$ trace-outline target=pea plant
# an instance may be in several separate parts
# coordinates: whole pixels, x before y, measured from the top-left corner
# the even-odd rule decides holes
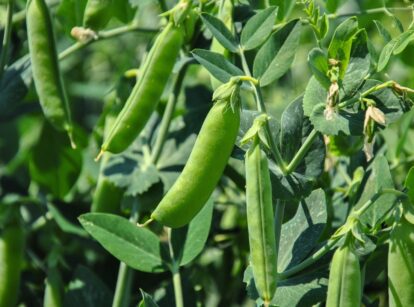
[[[4,0],[0,4],[2,42],[0,62],[0,307],[25,306],[148,306],[320,306],[335,307],[414,306],[414,145],[413,76],[414,7],[406,1],[308,0],[117,0]]]

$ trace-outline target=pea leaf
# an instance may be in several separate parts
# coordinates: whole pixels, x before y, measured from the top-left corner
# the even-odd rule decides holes
[[[192,53],[195,59],[209,71],[212,76],[213,76],[221,82],[224,83],[228,82],[232,76],[237,76],[244,75],[243,71],[236,66],[230,62],[221,54],[201,49],[196,49],[192,51]]]
[[[200,15],[203,22],[206,27],[210,30],[213,35],[221,45],[230,51],[236,53],[238,50],[238,43],[236,39],[230,31],[223,22],[219,19],[213,16],[206,13]]]
[[[57,224],[61,229],[64,232],[76,235],[83,237],[87,237],[87,234],[80,226],[73,224],[68,220],[67,220],[65,216],[59,212],[59,211],[55,206],[51,204],[47,204],[47,206],[48,210]]]
[[[352,17],[347,19],[338,26],[335,31],[332,39],[329,45],[328,50],[328,55],[329,59],[337,59],[340,63],[340,79],[343,78],[348,65],[352,44],[353,38],[358,31],[358,22],[356,17]]]
[[[324,229],[327,222],[326,200],[324,191],[321,189],[316,189],[306,198],[301,201],[295,216],[289,221],[282,226],[278,259],[278,271],[282,272],[302,262],[316,246],[319,239]]]
[[[255,58],[253,66],[253,74],[255,78],[259,79],[261,87],[268,85],[282,76],[288,71],[294,59],[299,44],[301,31],[301,23],[296,19],[291,21],[272,35],[260,49]]]
[[[141,289],[140,290],[142,298],[141,302],[139,303],[138,307],[158,307],[158,305],[153,299],[150,295]]]
[[[390,171],[388,163],[385,157],[380,155],[376,157],[368,169],[366,182],[361,193],[361,195],[355,207],[357,209],[370,199],[376,193],[382,188],[394,188],[393,180]],[[372,227],[374,227],[379,223],[381,223],[387,212],[393,207],[396,196],[392,194],[384,194],[377,199],[361,217],[361,222],[368,224]]]
[[[408,45],[410,43],[414,40],[414,29],[410,29],[405,32],[402,33],[398,36],[387,43],[381,52],[378,62],[377,72],[378,71],[382,71],[387,65],[392,55],[396,55],[402,52]]]
[[[385,42],[386,43],[387,43],[392,40],[392,38],[390,34],[386,28],[382,23],[382,22],[378,20],[374,20],[374,22],[378,30],[378,31]]]
[[[72,149],[66,133],[57,131],[48,123],[44,122],[39,140],[32,150],[30,157],[29,168],[32,179],[49,192],[55,197],[62,198],[69,192],[75,183],[81,171],[82,163],[82,157],[80,148],[76,150]]]
[[[325,300],[328,282],[328,274],[327,270],[323,269],[285,280],[278,281],[278,286],[275,294],[271,302],[271,306],[291,306],[306,307],[314,305]],[[256,300],[257,306],[263,306],[263,300],[259,296],[255,286],[251,267],[249,266],[245,269],[243,280],[246,284],[247,291],[248,295],[252,300]]]
[[[296,3],[295,1],[285,0],[271,0],[269,1],[270,5],[276,6],[279,8],[278,13],[278,19],[281,20],[286,20],[292,11]]]
[[[70,282],[64,298],[63,305],[65,307],[77,307],[81,306],[90,307],[98,306],[107,307],[111,306],[113,295],[107,286],[103,282],[102,280],[86,267],[79,265],[76,269]]]
[[[313,75],[321,84],[326,89],[328,89],[331,83],[328,74],[329,67],[328,66],[328,60],[327,56],[322,50],[318,48],[313,48],[309,53],[308,58],[308,62],[311,69]]]
[[[101,213],[88,213],[82,215],[78,218],[85,230],[116,258],[124,262],[131,267],[140,271],[154,273],[167,271],[168,267],[169,259],[167,250],[161,243],[158,237],[148,229],[139,227],[122,217],[116,215]]]
[[[241,34],[241,44],[244,50],[248,50],[253,49],[259,46],[267,39],[271,32],[276,19],[276,15],[279,8],[271,6],[261,11],[251,18],[248,21],[244,27]]]
[[[178,263],[182,266],[187,264],[200,254],[204,247],[208,237],[210,229],[212,218],[214,203],[213,198],[210,198],[203,208],[195,217],[188,226],[183,227],[172,230],[171,237],[171,241],[174,252],[174,261]]]
[[[335,13],[340,6],[346,1],[342,0],[326,0],[326,7],[327,11],[331,13]]]

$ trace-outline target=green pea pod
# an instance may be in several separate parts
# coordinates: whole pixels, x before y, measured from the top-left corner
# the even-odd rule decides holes
[[[48,271],[48,275],[45,282],[45,290],[43,303],[43,307],[59,307],[63,306],[62,301],[63,285],[61,277],[59,272],[56,267],[50,267]]]
[[[75,146],[72,139],[72,127],[70,110],[64,87],[63,81],[59,67],[54,32],[50,14],[47,6],[44,0],[29,0],[27,3],[27,11],[26,15],[27,27],[28,43],[34,81],[36,89],[42,109],[46,117],[56,129],[67,131],[71,140],[73,148]]]
[[[246,195],[247,217],[250,250],[251,264],[256,287],[260,296],[264,301],[266,306],[268,306],[273,297],[276,290],[277,278],[277,253],[274,227],[271,184],[267,158],[261,151],[260,146],[259,138],[256,134],[252,145],[246,154],[245,160],[246,176]]]
[[[213,105],[206,118],[202,126],[190,156],[182,172],[174,184],[161,201],[151,216],[152,219],[158,221],[167,226],[175,228],[188,224],[191,220],[201,209],[213,192],[223,172],[232,151],[237,135],[240,123],[240,115],[238,110],[233,110],[228,100],[220,100]]]
[[[111,182],[103,173],[103,171],[107,165],[108,161],[110,157],[110,153],[105,153],[100,163],[100,172],[96,188],[93,197],[91,209],[91,212],[100,212],[113,213],[115,214],[120,212],[120,206],[123,196],[124,192],[122,188],[118,187]],[[105,118],[105,122],[104,135],[106,135],[112,126],[115,120],[114,114],[109,113]]]
[[[83,21],[84,27],[89,28],[96,31],[101,29],[105,27],[111,18],[112,16],[112,0],[88,0],[85,8],[84,17]]]
[[[101,149],[101,154],[106,151],[114,153],[119,153],[123,151],[132,143],[142,130],[155,109],[170,75],[182,45],[184,37],[182,29],[170,22],[156,39],[140,71],[140,77],[133,89],[125,105],[118,116],[112,128]]]
[[[221,0],[217,17],[222,20],[228,29],[233,32],[233,0]],[[210,50],[217,53],[223,54],[227,59],[232,55],[214,38],[213,38]],[[222,83],[214,77],[211,77],[211,84],[213,89],[216,89]]]
[[[334,254],[331,264],[328,287],[326,307],[353,307],[361,305],[362,286],[361,285],[361,273],[359,259],[349,244],[345,244],[345,245],[337,249]]]
[[[21,270],[24,253],[25,237],[24,229],[19,216],[16,215],[11,218],[0,232],[0,307],[5,307],[16,306],[20,282]]]
[[[388,277],[389,299],[389,307],[397,307],[414,306],[414,225],[407,221],[405,217],[403,216],[391,232],[388,256]]]

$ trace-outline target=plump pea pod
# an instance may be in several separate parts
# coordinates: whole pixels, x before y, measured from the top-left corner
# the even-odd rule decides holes
[[[334,254],[331,264],[328,287],[326,307],[353,307],[361,305],[361,273],[359,259],[349,244],[345,244],[345,245],[337,249]]]
[[[5,307],[16,306],[20,282],[21,270],[24,253],[25,237],[24,229],[19,216],[15,215],[0,231],[0,307]]]
[[[63,306],[62,301],[63,285],[61,277],[59,272],[56,267],[51,267],[48,271],[48,275],[45,282],[45,290],[43,303],[43,307],[59,307]]]
[[[88,0],[85,8],[84,17],[83,21],[84,27],[89,28],[96,31],[101,29],[105,27],[109,21],[112,16],[112,0]]]
[[[27,27],[28,43],[35,86],[42,109],[46,117],[57,130],[67,130],[72,142],[72,146],[74,146],[72,139],[72,127],[70,111],[58,62],[54,32],[50,14],[47,6],[44,0],[29,0],[27,3],[27,11],[26,15]]]
[[[262,153],[258,136],[256,136],[250,149],[247,151],[245,159],[246,179],[246,195],[247,217],[250,251],[250,262],[253,272],[254,279],[257,290],[265,305],[268,306],[273,297],[276,290],[277,280],[277,255],[274,225],[273,219],[274,215],[272,203],[272,195],[270,177],[266,155]]]
[[[100,172],[96,188],[93,197],[91,209],[91,212],[100,212],[113,213],[115,214],[120,212],[120,206],[123,196],[124,192],[122,188],[118,187],[111,182],[103,173],[103,172],[106,167],[110,157],[111,153],[105,153],[102,158],[100,163]],[[104,136],[108,133],[115,121],[115,116],[110,113],[106,116],[105,121]]]
[[[114,153],[119,153],[123,151],[132,143],[142,130],[155,109],[170,75],[183,42],[183,32],[181,28],[176,26],[171,21],[156,39],[140,71],[140,77],[126,103],[117,118],[112,128],[101,149],[101,153],[107,151]]]
[[[397,307],[414,306],[414,225],[407,221],[405,217],[401,217],[400,221],[396,224],[395,228],[391,231],[388,258],[388,277],[389,299],[389,307]]]
[[[222,20],[228,29],[233,32],[233,0],[221,0],[217,17]],[[214,37],[210,49],[210,50],[217,53],[223,54],[226,58],[230,58],[230,54]],[[220,86],[221,82],[215,78],[211,76],[211,83],[213,90]]]
[[[202,126],[190,156],[182,172],[174,184],[161,201],[151,216],[152,219],[158,221],[167,226],[174,228],[180,227],[188,224],[191,220],[201,209],[213,192],[223,172],[232,151],[238,131],[240,123],[240,117],[239,110],[233,110],[228,100],[220,100],[213,105],[206,118]]]

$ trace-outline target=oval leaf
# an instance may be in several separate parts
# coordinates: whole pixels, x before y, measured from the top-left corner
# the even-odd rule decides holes
[[[233,35],[223,22],[219,19],[211,15],[205,13],[201,14],[201,18],[206,27],[210,30],[213,35],[221,45],[230,51],[234,53],[238,51],[238,43]]]
[[[290,67],[294,59],[300,41],[301,25],[297,19],[290,22],[271,36],[267,42],[262,46],[257,54],[254,62],[253,71],[254,77],[260,79],[260,84],[262,87],[268,85],[285,74]]]
[[[159,238],[153,233],[147,229],[136,226],[126,219],[112,214],[96,213],[82,214],[78,219],[87,232],[115,257],[135,269],[145,272],[149,272],[153,273],[166,271],[168,265],[164,260],[168,253],[161,245]]]

